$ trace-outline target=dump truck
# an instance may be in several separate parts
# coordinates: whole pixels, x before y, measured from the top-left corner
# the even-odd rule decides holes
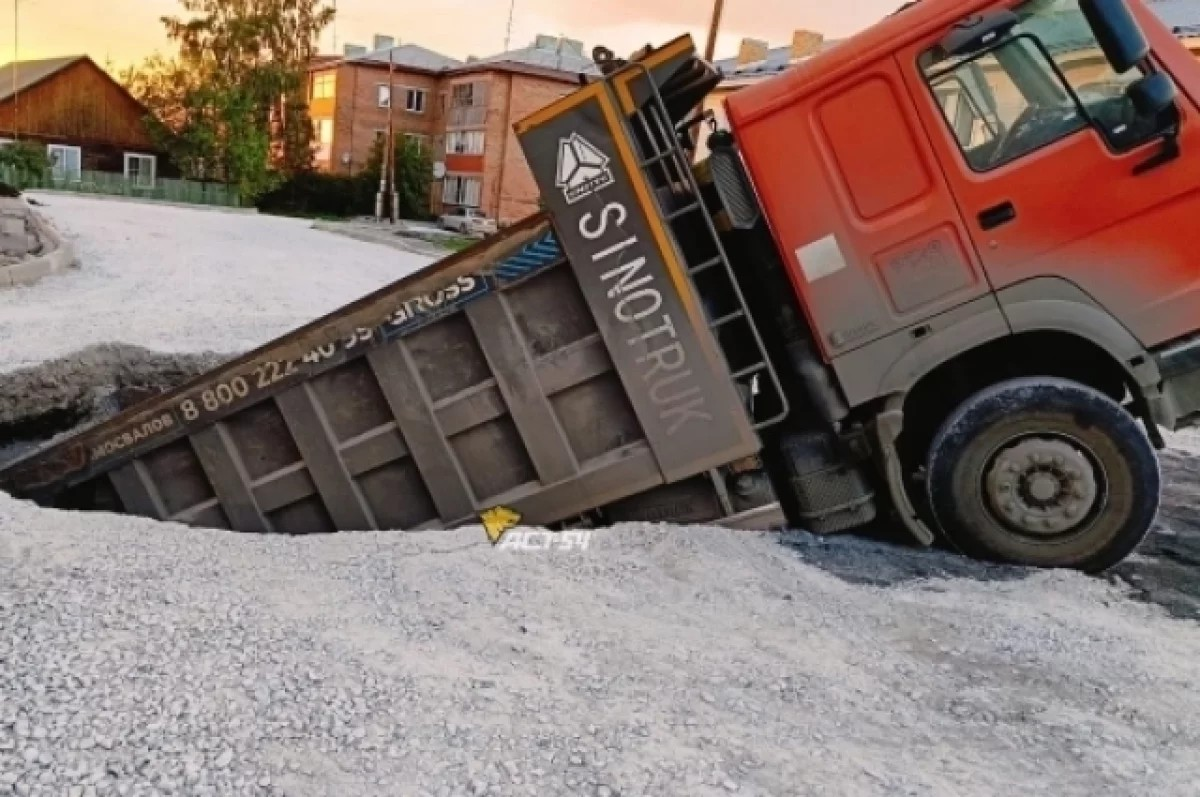
[[[51,507],[120,512],[251,533],[443,528],[497,519],[561,529],[633,520],[791,526],[829,534],[893,524],[927,547],[941,539],[971,557],[1034,566],[1103,570],[1122,560],[1144,539],[1158,512],[1162,434],[1200,418],[1200,264],[1187,238],[1200,214],[1200,65],[1140,0],[921,0],[784,73],[731,93],[722,101],[725,123],[703,107],[723,78],[686,36],[623,60],[598,47],[599,76],[581,76],[579,89],[515,124],[515,136],[541,191],[544,212],[164,394],[41,448],[0,471],[0,488]]]

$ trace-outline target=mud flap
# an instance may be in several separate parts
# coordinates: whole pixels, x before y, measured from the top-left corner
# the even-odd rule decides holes
[[[903,468],[896,446],[896,442],[903,428],[903,411],[894,405],[898,403],[894,399],[888,405],[886,410],[878,415],[874,425],[878,455],[888,489],[897,515],[904,526],[923,547],[931,547],[937,539],[935,535],[918,515],[904,484]]]

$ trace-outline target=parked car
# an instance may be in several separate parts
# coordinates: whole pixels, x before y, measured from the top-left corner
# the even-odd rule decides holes
[[[464,234],[482,237],[497,232],[497,224],[495,220],[487,217],[483,212],[476,208],[459,207],[451,210],[441,216],[439,222],[442,228],[459,232]]]

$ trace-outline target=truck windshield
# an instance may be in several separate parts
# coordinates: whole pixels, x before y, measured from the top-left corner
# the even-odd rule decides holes
[[[1112,70],[1076,0],[1030,0],[1015,9],[1021,23],[1004,43],[980,55],[965,58],[943,57],[934,49],[923,55],[921,67],[970,166],[977,171],[988,171],[1095,124],[1115,151],[1124,149],[1136,140],[1137,116],[1125,92],[1128,85],[1142,74],[1137,68],[1119,76]]]

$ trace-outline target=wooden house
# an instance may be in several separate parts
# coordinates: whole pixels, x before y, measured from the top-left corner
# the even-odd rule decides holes
[[[0,67],[0,144],[18,139],[45,144],[54,165],[56,179],[79,180],[85,171],[123,174],[137,188],[152,188],[158,176],[167,177],[172,170],[163,153],[156,151],[145,122],[150,112],[121,85],[87,56],[80,55],[32,61],[21,61]]]

